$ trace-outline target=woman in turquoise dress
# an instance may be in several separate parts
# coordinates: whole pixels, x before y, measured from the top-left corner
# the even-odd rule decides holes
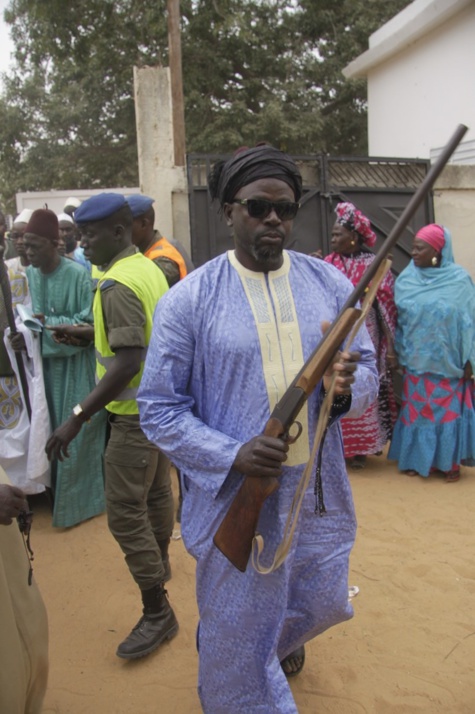
[[[388,458],[397,460],[399,469],[410,475],[428,476],[432,473],[441,472],[449,483],[460,479],[460,464],[475,466],[475,424],[473,366],[475,362],[475,287],[469,274],[454,262],[450,232],[440,225],[431,224],[422,228],[415,236],[412,251],[412,261],[396,280],[395,297],[398,315],[395,344],[399,364],[403,369],[403,389],[401,410],[394,430]]]

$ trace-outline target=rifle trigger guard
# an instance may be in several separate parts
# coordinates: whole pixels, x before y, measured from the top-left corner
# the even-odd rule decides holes
[[[300,436],[303,428],[301,423],[297,421],[295,421],[291,426],[291,427],[295,425],[297,426],[297,433],[293,436],[290,435],[289,431],[287,432],[287,436],[286,440],[288,444],[292,444],[295,443]]]

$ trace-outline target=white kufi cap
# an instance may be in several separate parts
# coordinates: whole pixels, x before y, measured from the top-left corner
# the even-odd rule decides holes
[[[64,205],[64,208],[68,206],[71,206],[76,208],[80,206],[82,202],[81,200],[76,197],[69,197],[66,201]]]
[[[24,208],[18,215],[13,222],[14,224],[19,223],[28,223],[33,212],[31,209]]]
[[[74,221],[71,216],[65,213],[59,213],[57,217],[58,217],[58,222],[65,221],[66,221],[74,225]]]

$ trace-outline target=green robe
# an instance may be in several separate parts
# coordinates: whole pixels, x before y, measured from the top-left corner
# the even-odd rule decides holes
[[[69,458],[53,464],[52,477],[54,500],[53,525],[59,527],[69,527],[105,511],[104,483],[102,458],[105,446],[106,412],[102,410],[85,425],[69,446]],[[95,366],[94,347],[78,347],[55,343],[49,330],[42,330],[42,352],[46,393],[53,430],[70,417],[74,406],[82,401],[95,386]],[[33,312],[45,314],[45,324],[49,326],[64,324],[92,323],[92,282],[87,270],[71,260],[62,257],[58,268],[50,274],[44,274],[38,269],[31,266],[26,269],[32,301]]]

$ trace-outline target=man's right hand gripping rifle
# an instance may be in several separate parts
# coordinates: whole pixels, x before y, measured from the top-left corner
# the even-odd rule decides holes
[[[289,447],[289,442],[280,437],[268,436],[261,434],[246,442],[239,450],[232,467],[246,476],[255,477],[281,477],[283,463],[286,461]],[[335,396],[342,395],[351,395],[351,386],[355,380],[355,373],[360,356],[359,352],[338,352],[335,359],[322,380],[325,391],[329,390],[331,377],[333,372],[337,374],[334,390]]]

